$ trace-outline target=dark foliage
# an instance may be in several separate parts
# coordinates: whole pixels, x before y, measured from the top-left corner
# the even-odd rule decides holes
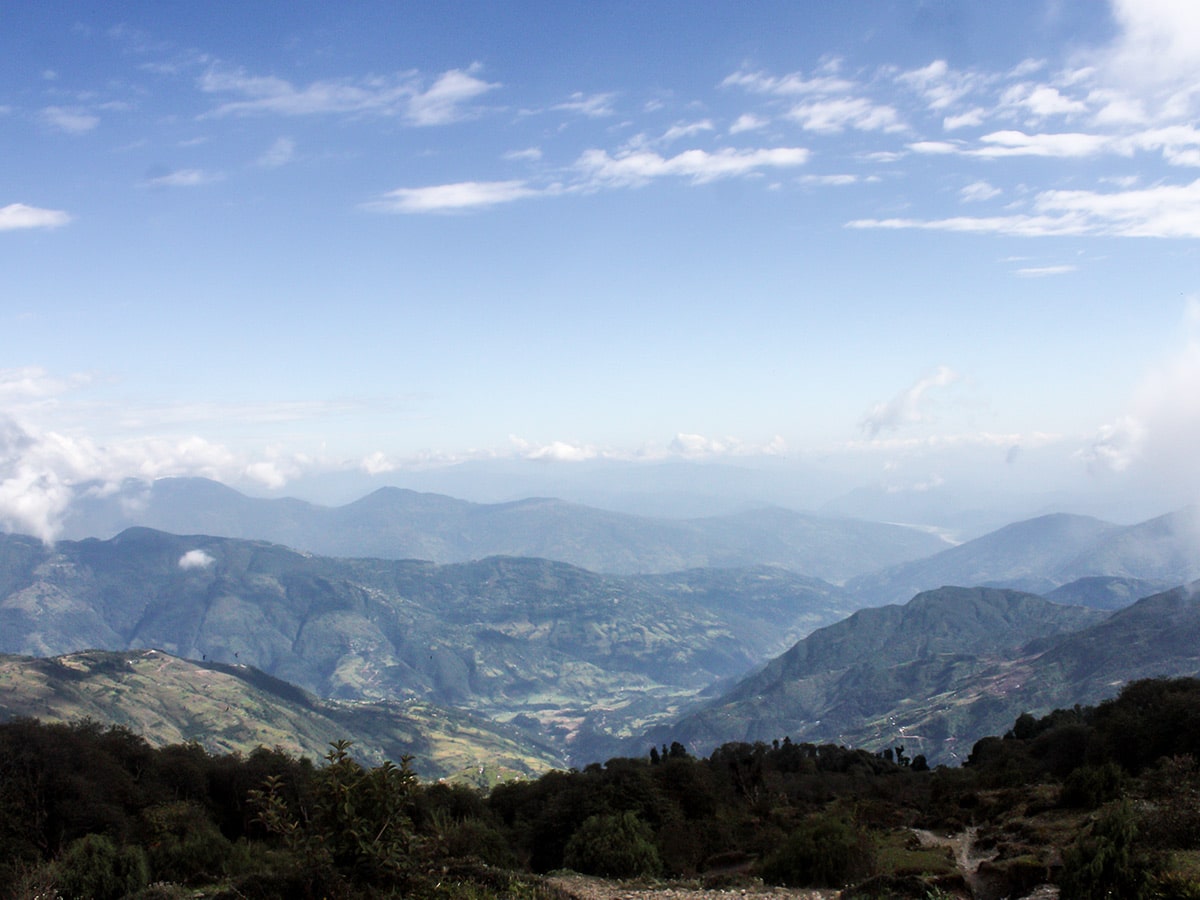
[[[186,885],[228,898],[438,896],[486,898],[507,891],[531,898],[546,896],[529,875],[566,867],[611,876],[701,877],[709,884],[735,885],[750,877],[797,886],[860,884],[859,897],[946,884],[946,863],[904,843],[914,827],[955,833],[973,825],[996,855],[979,873],[1012,891],[1025,891],[1042,878],[1058,876],[1065,896],[1200,897],[1190,871],[1170,864],[1174,855],[1200,852],[1200,680],[1134,682],[1105,705],[1020,716],[1005,736],[979,740],[964,767],[928,769],[898,747],[886,754],[790,741],[724,744],[707,758],[692,757],[681,745],[667,745],[640,759],[624,758],[498,786],[488,796],[457,784],[420,785],[406,764],[363,767],[345,742],[336,743],[320,766],[265,748],[246,756],[212,756],[194,744],[154,749],[131,731],[83,721],[69,726],[20,721],[0,725],[0,900],[38,895],[178,898]]]

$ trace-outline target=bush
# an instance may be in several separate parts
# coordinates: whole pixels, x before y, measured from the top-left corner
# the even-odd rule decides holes
[[[586,819],[565,846],[564,865],[581,873],[618,878],[627,878],[658,875],[662,868],[651,829],[631,811],[612,815],[596,815]]]
[[[1150,883],[1151,867],[1148,861],[1135,847],[1136,829],[1134,814],[1127,802],[1121,802],[1100,818],[1064,852],[1060,900],[1096,900],[1109,897],[1124,900],[1140,900],[1151,896]]]
[[[56,865],[58,887],[66,900],[118,900],[145,887],[149,880],[148,863],[141,848],[127,846],[119,848],[107,837],[97,834],[88,834],[69,845]]]
[[[454,859],[476,858],[486,864],[503,868],[515,868],[517,864],[516,859],[503,835],[495,828],[484,822],[477,819],[468,819],[451,826],[445,833],[445,852],[448,857]]]
[[[796,887],[838,887],[869,876],[874,868],[874,851],[869,839],[848,820],[835,814],[823,813],[812,817],[798,827],[786,840],[782,846],[763,863],[761,874],[765,881]]]
[[[149,862],[154,879],[161,881],[186,882],[211,880],[222,873],[232,850],[232,845],[221,833],[198,804],[188,801],[178,801],[148,808],[142,815],[150,845]]]
[[[1095,809],[1119,797],[1124,779],[1122,770],[1115,763],[1109,762],[1099,766],[1083,766],[1072,771],[1066,778],[1060,797],[1060,804],[1067,808]]]

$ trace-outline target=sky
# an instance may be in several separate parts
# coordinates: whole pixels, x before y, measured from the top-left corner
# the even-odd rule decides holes
[[[1200,498],[1200,18],[1192,0],[957,2],[778,2],[100,3],[0,3],[0,524],[51,538],[76,485],[197,474],[262,493],[296,493],[330,472],[402,484],[406,474],[473,461],[529,462],[562,473],[595,461],[816,465],[889,493],[992,487],[1116,492],[1170,508]]]

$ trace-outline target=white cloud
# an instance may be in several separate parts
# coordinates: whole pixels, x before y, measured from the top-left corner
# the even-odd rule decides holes
[[[465,104],[501,86],[475,77],[480,66],[474,65],[465,70],[453,69],[440,74],[427,89],[420,76],[411,72],[393,76],[319,81],[300,87],[278,77],[250,75],[239,69],[212,66],[198,79],[201,90],[208,93],[234,95],[241,98],[223,103],[209,114],[215,116],[265,114],[296,116],[339,114],[387,116],[403,116],[416,125],[439,125],[459,120],[470,114]]]
[[[968,202],[978,202],[988,200],[1000,195],[1003,192],[986,181],[976,181],[966,186],[960,190],[960,196],[963,201]]]
[[[269,168],[275,168],[288,164],[294,160],[296,147],[295,141],[287,137],[280,137],[258,158],[258,165]]]
[[[711,131],[714,129],[713,123],[708,119],[690,123],[678,123],[670,127],[662,136],[660,143],[670,143],[680,139]]]
[[[569,112],[582,115],[589,118],[599,118],[608,117],[614,114],[613,104],[616,95],[612,93],[599,93],[587,95],[577,91],[566,101],[551,107],[555,110]]]
[[[1200,238],[1200,178],[1187,185],[1160,185],[1149,188],[1108,193],[1058,190],[1041,192],[1034,201],[1034,213],[989,217],[956,217],[929,220],[896,218],[853,220],[846,225],[853,228],[916,229],[1025,236],[1096,235],[1131,237]]]
[[[195,187],[213,183],[223,180],[224,176],[220,173],[214,173],[199,169],[189,168],[169,172],[147,178],[144,184],[150,187]]]
[[[542,159],[543,154],[540,148],[535,147],[525,148],[525,149],[509,151],[505,153],[503,158],[507,160],[527,162],[536,162]]]
[[[13,203],[0,208],[0,231],[40,228],[53,228],[62,226],[70,222],[72,218],[66,211],[39,208],[20,203]]]
[[[894,430],[907,425],[928,421],[929,417],[927,410],[929,392],[936,388],[943,388],[959,380],[959,375],[946,366],[940,366],[933,374],[921,379],[888,401],[877,404],[862,419],[859,426],[872,437],[885,430]]]
[[[591,446],[557,440],[544,444],[535,444],[515,436],[510,436],[510,440],[520,457],[529,460],[557,462],[580,462],[594,459],[601,455],[597,449]]]
[[[986,111],[978,107],[960,113],[943,117],[943,128],[948,131],[954,130],[965,127],[974,127],[982,124],[986,117]]]
[[[844,186],[857,183],[859,180],[858,176],[851,174],[828,174],[824,175],[805,175],[800,178],[801,183],[825,186]]]
[[[216,562],[215,558],[205,551],[201,549],[194,549],[187,552],[181,556],[178,562],[178,567],[184,570],[203,569],[211,566]]]
[[[476,98],[499,87],[497,83],[489,83],[475,77],[472,73],[478,71],[479,66],[473,66],[468,70],[450,70],[439,76],[428,90],[413,95],[408,104],[407,117],[417,125],[441,125],[456,121],[464,115],[463,105]]]
[[[1187,86],[1194,88],[1200,78],[1200,6],[1189,0],[1111,0],[1113,14],[1120,28],[1119,36],[1114,45],[1102,54],[1100,62],[1109,77],[1139,89]]]
[[[48,125],[67,134],[77,135],[86,133],[96,128],[100,120],[96,115],[80,109],[52,106],[44,108],[41,112],[41,119]]]
[[[360,468],[368,474],[373,475],[385,474],[396,470],[397,465],[393,462],[381,451],[376,451],[363,459],[360,463]]]
[[[730,127],[729,131],[731,135],[761,129],[765,127],[769,124],[769,120],[763,117],[750,113],[746,113],[739,116]]]
[[[1087,104],[1081,101],[1072,99],[1061,94],[1057,88],[1047,85],[1020,84],[1008,88],[1002,96],[1002,103],[1025,109],[1035,120],[1056,116],[1068,116],[1087,112]]]
[[[1015,156],[1033,156],[1063,158],[1078,158],[1094,156],[1114,148],[1115,144],[1111,137],[1104,135],[1077,133],[1028,134],[1014,130],[1005,130],[984,135],[980,139],[984,146],[964,151],[966,154],[985,158]]]
[[[1017,269],[1015,274],[1020,277],[1030,278],[1045,277],[1071,273],[1077,270],[1077,266],[1068,264],[1062,265],[1055,265],[1035,267],[1026,267]]]
[[[418,213],[462,211],[489,207],[547,193],[519,180],[493,182],[464,182],[416,188],[400,188],[387,193],[377,200],[363,204],[363,208],[371,211],[390,213]]]
[[[899,82],[916,91],[922,96],[930,110],[939,113],[943,112],[980,87],[980,77],[972,73],[951,70],[945,60],[936,60],[923,68],[902,73],[896,77]]]
[[[837,133],[849,128],[865,131],[899,131],[905,129],[896,110],[890,106],[876,104],[862,97],[840,97],[795,105],[786,113],[786,117],[798,123],[806,130],[828,133]]]
[[[727,76],[721,83],[720,87],[739,87],[753,93],[774,95],[783,97],[845,93],[855,89],[855,84],[836,75],[837,65],[836,61],[824,67],[825,73],[809,78],[804,77],[801,73],[793,73],[778,77],[761,72],[749,72],[744,70]]]
[[[945,155],[961,153],[963,148],[961,144],[944,141],[917,141],[907,145],[909,149],[915,152],[928,155]]]
[[[1093,471],[1106,470],[1114,472],[1124,472],[1140,457],[1146,437],[1145,427],[1134,417],[1123,417],[1115,422],[1102,426],[1086,448],[1076,455]]]
[[[659,177],[686,177],[699,184],[722,178],[748,175],[765,168],[783,168],[803,165],[809,159],[809,151],[801,148],[779,148],[748,150],[726,148],[712,153],[696,149],[682,152],[670,158],[650,151],[632,152],[613,157],[605,151],[596,149],[585,151],[575,165],[594,185],[622,186],[637,186]]]
[[[1145,374],[1135,390],[1127,412],[1101,428],[1079,456],[1093,471],[1123,472],[1158,484],[1179,504],[1196,501],[1200,492],[1200,469],[1196,463],[1196,448],[1200,443],[1200,298],[1192,297],[1185,307],[1182,345],[1164,355],[1164,360]]]

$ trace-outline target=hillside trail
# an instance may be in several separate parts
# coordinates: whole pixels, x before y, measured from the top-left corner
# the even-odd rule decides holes
[[[961,832],[949,835],[942,835],[923,829],[912,829],[922,848],[945,848],[951,850],[957,868],[962,875],[973,896],[982,900],[989,896],[987,886],[980,877],[979,870],[981,863],[994,859],[998,853],[994,850],[986,853],[979,851],[976,845],[978,832],[978,827],[971,826]],[[1042,885],[1022,897],[1022,900],[1056,900],[1058,893],[1057,888],[1047,885]]]
[[[550,877],[546,881],[574,900],[742,900],[835,900],[841,895],[838,890],[795,889],[767,886],[741,887],[725,889],[702,889],[683,886],[651,885],[614,881],[588,876],[571,875]]]

